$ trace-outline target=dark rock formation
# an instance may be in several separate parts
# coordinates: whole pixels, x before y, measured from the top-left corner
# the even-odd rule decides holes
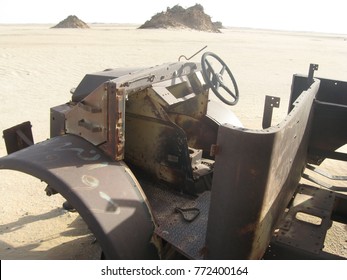
[[[221,29],[225,28],[224,27],[222,23],[223,22],[218,21],[217,22],[213,22],[213,24],[214,24],[216,28]]]
[[[89,27],[86,23],[81,20],[76,16],[75,15],[71,15],[67,17],[67,18],[60,22],[56,25],[51,28],[89,28]]]
[[[220,31],[217,26],[211,21],[211,17],[204,13],[203,5],[197,4],[189,8],[185,9],[178,5],[171,8],[167,8],[166,12],[162,12],[155,15],[150,20],[145,22],[143,25],[139,27],[140,29],[151,28],[165,28],[163,29],[172,28],[188,28],[197,30],[201,31],[214,32],[219,33]]]

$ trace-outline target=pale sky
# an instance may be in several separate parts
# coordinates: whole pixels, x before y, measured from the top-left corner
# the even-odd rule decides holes
[[[154,15],[178,4],[185,8],[189,7],[198,3],[204,7],[205,13],[211,16],[213,21],[221,21],[224,26],[274,29],[300,31],[310,31],[334,33],[347,34],[347,0],[341,0],[227,0],[91,0],[0,0],[0,23],[43,23],[56,24],[70,15],[75,15],[87,23],[130,23],[141,24],[148,20]]]

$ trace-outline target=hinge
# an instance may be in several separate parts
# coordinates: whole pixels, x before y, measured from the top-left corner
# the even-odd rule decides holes
[[[219,151],[219,145],[215,144],[212,144],[210,150],[210,156],[212,156],[212,157],[217,155]]]

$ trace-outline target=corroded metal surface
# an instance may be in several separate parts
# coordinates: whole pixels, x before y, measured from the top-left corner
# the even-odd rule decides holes
[[[347,82],[338,80],[319,78],[320,82],[320,87],[313,105],[314,109],[314,114],[312,126],[312,130],[309,143],[309,149],[308,160],[310,163],[319,164],[326,158],[335,158],[346,161],[347,157],[346,154],[340,155],[334,151],[347,143],[347,131],[346,127],[347,119]],[[295,100],[296,96],[306,87],[308,78],[300,75],[295,75],[293,79],[293,87],[291,101]]]
[[[107,86],[106,84],[102,84],[96,89],[82,101],[75,106],[71,107],[69,111],[65,110],[65,125],[66,129],[65,133],[68,133],[78,135],[82,137],[90,142],[95,145],[99,145],[107,140],[107,120],[108,112],[107,107],[108,101]]]
[[[178,251],[188,258],[193,259],[203,259],[205,251],[205,240],[208,214],[210,199],[210,193],[208,190],[197,197],[190,196],[166,190],[148,183],[143,183],[141,180],[141,184],[146,185],[145,190],[154,215],[156,220],[156,225],[155,233],[168,242]]]
[[[31,123],[28,121],[7,129],[3,131],[3,137],[5,141],[7,153],[10,154],[17,151],[25,148],[33,144],[34,141],[31,129]]]
[[[294,77],[288,115],[278,126],[269,127],[271,122],[270,113],[264,121],[266,130],[247,130],[230,110],[210,100],[208,84],[202,77],[200,64],[191,62],[166,64],[144,69],[113,69],[86,76],[73,94],[72,101],[51,109],[51,139],[28,148],[32,136],[14,127],[8,131],[7,142],[18,141],[13,146],[13,154],[0,159],[0,169],[12,169],[24,172],[39,178],[48,184],[47,194],[59,192],[74,206],[88,224],[103,248],[106,258],[135,259],[155,258],[164,251],[174,249],[190,259],[257,259],[262,258],[277,225],[296,189],[307,161],[307,156],[317,162],[331,155],[342,158],[333,151],[347,141],[346,118],[347,95],[341,93],[346,91],[347,83],[322,79],[322,83],[313,78],[313,67],[307,82],[307,77]],[[290,228],[285,220],[280,229],[281,241],[286,248],[291,244],[293,235],[302,234],[305,228]],[[313,254],[321,249],[321,231],[317,231],[310,242],[298,241],[298,245]],[[290,210],[286,218],[292,223],[296,222],[296,212],[305,213],[305,208],[316,208],[313,203],[303,203],[295,207],[299,211]],[[334,205],[338,219],[345,219],[346,203],[341,200]],[[223,87],[222,75],[225,70],[226,64],[214,79],[219,87]],[[267,104],[269,108],[278,106],[278,99],[270,99]],[[329,226],[317,211],[312,215],[321,219],[324,229]],[[135,177],[123,160],[137,173]],[[332,206],[331,200],[326,199],[329,210]],[[299,197],[309,194],[297,194],[296,204]],[[158,252],[154,247],[151,242],[156,242]],[[141,180],[142,188],[137,180]]]
[[[125,120],[126,134],[125,156],[126,162],[137,167],[161,180],[166,182],[179,189],[192,193],[203,191],[204,186],[200,182],[206,174],[200,171],[207,168],[210,173],[213,165],[192,165],[192,149],[202,149],[205,156],[209,154],[211,144],[215,143],[218,126],[205,116],[208,104],[208,92],[204,88],[202,79],[197,71],[200,65],[192,63],[180,63],[168,65],[158,66],[152,69],[152,78],[148,81],[144,72],[144,78],[139,78],[123,84],[125,91],[129,93],[126,103],[126,116]],[[138,91],[134,92],[129,89],[137,84]],[[158,74],[163,75],[160,81],[155,80]],[[139,84],[147,85],[142,88],[138,88]],[[122,83],[117,78],[116,83]]]
[[[212,187],[211,202],[206,239],[208,258],[216,259],[258,259],[262,257],[270,241],[275,226],[292,196],[299,182],[306,160],[309,132],[307,128],[310,126],[312,104],[319,87],[319,81],[316,80],[314,84],[297,98],[293,108],[284,121],[277,126],[264,130],[257,131],[244,129],[227,125],[221,126],[217,139],[218,151],[216,157],[215,168]],[[223,223],[219,220],[223,216]]]
[[[66,135],[54,138],[9,155],[0,159],[0,169],[12,169],[30,174],[44,181],[67,199],[73,205],[83,218],[100,243],[107,258],[116,259],[132,259],[155,258],[156,254],[150,243],[154,227],[151,214],[147,207],[146,200],[138,183],[130,170],[124,163],[111,161],[98,149],[78,136]]]
[[[66,133],[78,135],[95,145],[99,145],[100,149],[102,150],[111,158],[118,161],[124,159],[125,125],[125,96],[124,89],[118,87],[116,83],[111,81],[102,84],[75,106],[71,106],[72,109],[63,111]],[[58,128],[59,124],[55,124]],[[64,126],[60,124],[60,127]]]
[[[319,254],[323,248],[326,232],[331,226],[332,222],[330,218],[333,210],[335,200],[335,196],[334,192],[305,185],[299,187],[292,204],[284,218],[279,225],[279,231],[277,234],[276,241],[287,245],[296,247],[314,254]]]

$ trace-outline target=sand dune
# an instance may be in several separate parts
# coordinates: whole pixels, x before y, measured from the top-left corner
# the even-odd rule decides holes
[[[310,63],[317,63],[320,67],[317,76],[347,80],[347,35],[284,32],[246,29],[223,29],[221,34],[209,33],[187,30],[138,30],[137,26],[115,25],[105,25],[99,24],[85,30],[67,29],[50,29],[50,25],[0,25],[0,131],[29,119],[32,123],[35,141],[39,142],[49,137],[49,108],[67,102],[70,98],[70,89],[76,87],[85,74],[102,70],[107,68],[152,66],[163,63],[177,60],[180,55],[190,56],[207,44],[207,50],[217,53],[228,64],[236,79],[240,90],[240,102],[232,109],[246,127],[260,129],[265,95],[272,95],[281,97],[281,108],[274,111],[274,123],[281,121],[285,115],[288,105],[292,74],[297,73],[307,73]],[[60,207],[63,200],[60,196],[44,197],[44,184],[33,178],[10,171],[1,171],[0,200],[0,259],[23,258],[97,258],[100,252],[96,244],[92,244],[93,238],[77,214],[63,212]],[[6,152],[4,142],[0,140],[0,156],[4,156]],[[342,252],[347,254],[347,243],[344,237]],[[86,243],[91,250],[84,252]],[[200,55],[192,59],[200,60]]]

